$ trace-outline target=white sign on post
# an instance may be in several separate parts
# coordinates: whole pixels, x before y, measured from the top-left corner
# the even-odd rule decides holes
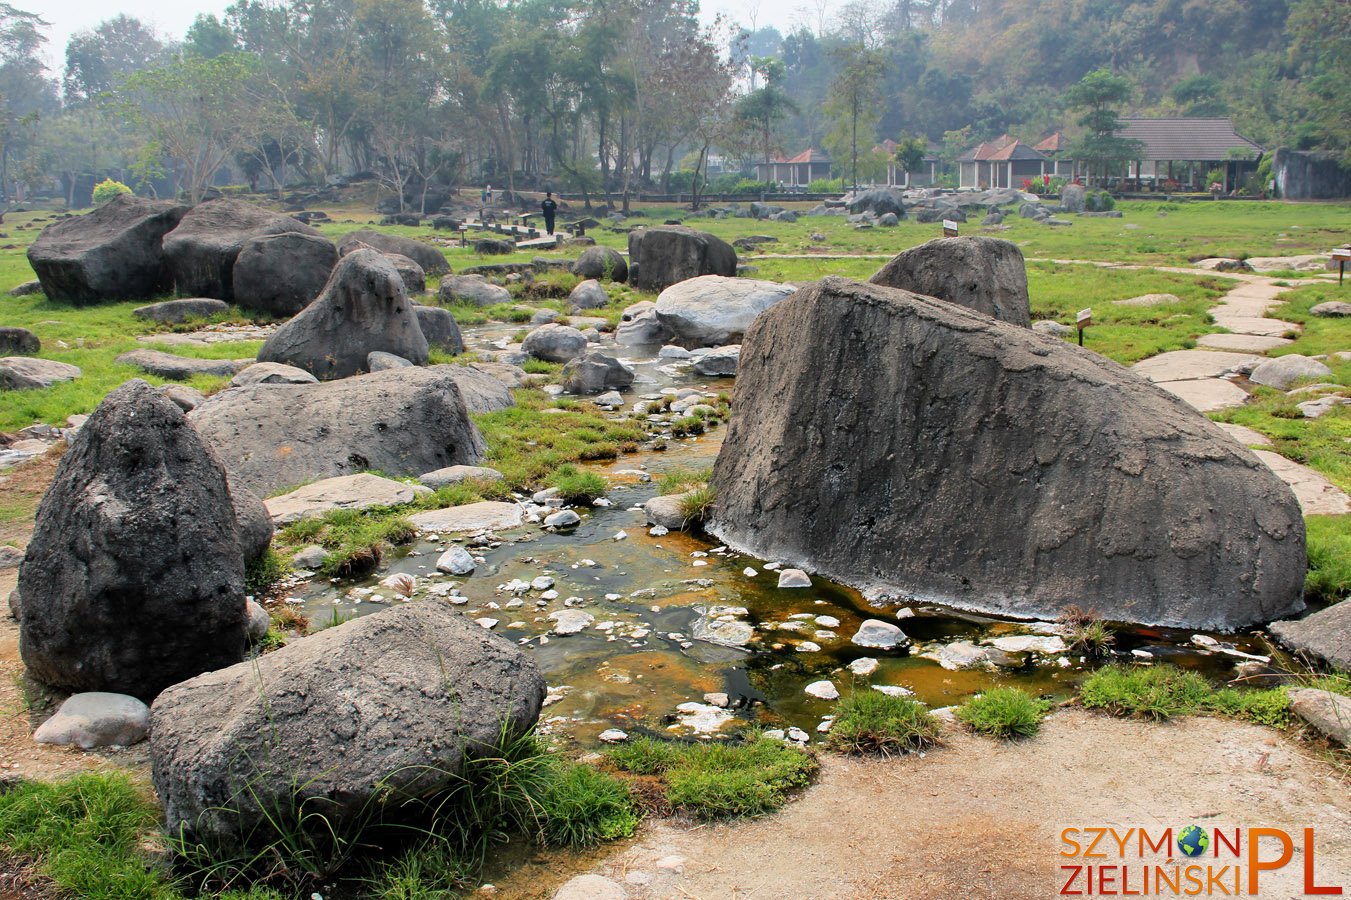
[[[943,229],[945,236],[958,236],[958,224],[956,221],[944,219],[943,222]]]

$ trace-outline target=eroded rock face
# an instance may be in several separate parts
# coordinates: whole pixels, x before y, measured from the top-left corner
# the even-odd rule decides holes
[[[421,330],[431,350],[436,349],[452,354],[458,354],[464,352],[465,347],[460,329],[451,312],[438,307],[416,306],[414,310]],[[405,286],[408,280],[404,277]]]
[[[231,388],[214,395],[191,413],[192,424],[222,459],[233,481],[261,496],[313,480],[377,469],[392,476],[415,475],[450,465],[478,463],[484,451],[482,436],[469,420],[464,399],[452,374],[453,365],[385,371],[331,382],[308,384],[257,384]]]
[[[703,275],[735,276],[737,267],[737,253],[731,246],[715,236],[682,226],[659,226],[630,232],[628,239],[629,261],[628,281],[637,289],[659,291],[678,282]]]
[[[1299,610],[1305,561],[1303,519],[1291,491],[1248,452],[1183,403],[1096,354],[945,302],[829,276],[758,317],[743,343],[730,427],[712,477],[719,496],[711,530],[730,544],[764,558],[789,560],[880,596],[932,599],[963,608],[1015,616],[1050,617],[1086,598],[1108,619],[1198,628],[1232,629]],[[869,354],[850,353],[859,335],[868,335]]]
[[[628,264],[623,255],[612,248],[604,247],[592,247],[582,252],[573,265],[571,271],[585,279],[609,280],[624,283],[628,277]]]
[[[398,272],[383,254],[366,248],[346,255],[334,270],[321,295],[267,339],[257,358],[261,362],[277,362],[306,370],[321,380],[342,379],[368,370],[368,355],[375,350],[390,353],[422,366],[428,362],[428,344]]]
[[[658,298],[655,309],[658,318],[672,333],[676,343],[688,349],[723,346],[739,342],[747,329],[758,315],[794,292],[794,287],[773,282],[709,275],[683,281],[665,289]]]
[[[362,229],[344,236],[338,243],[339,254],[345,256],[360,244],[368,245],[383,253],[401,255],[414,261],[421,267],[426,275],[437,275],[450,273],[450,267],[444,255],[435,247],[410,238],[387,234],[369,229]]]
[[[297,220],[239,201],[223,198],[204,202],[188,211],[174,229],[164,236],[163,249],[177,291],[182,295],[231,301],[235,300],[233,270],[240,253],[249,240],[260,236],[294,233],[320,237],[319,232]]]
[[[47,298],[82,305],[104,301],[151,297],[171,290],[174,282],[167,268],[161,244],[165,235],[176,228],[189,208],[172,203],[147,200],[123,193],[88,214],[60,221],[45,228],[26,253]]]
[[[871,283],[933,297],[975,310],[1014,325],[1030,327],[1030,306],[1024,257],[1015,244],[996,238],[973,236],[933,240],[899,254],[870,279]]]
[[[489,633],[440,600],[427,599],[370,615],[324,631],[252,661],[177,684],[159,696],[152,708],[152,775],[172,835],[182,833],[218,849],[236,849],[274,837],[267,815],[293,816],[297,808],[293,793],[298,785],[338,830],[373,812],[383,800],[392,813],[403,799],[431,795],[455,783],[467,756],[485,753],[527,730],[538,719],[546,686],[534,662],[507,640]],[[300,824],[290,817],[284,824],[293,829]]]
[[[234,507],[223,467],[176,406],[143,381],[131,380],[108,395],[78,432],[39,508],[19,578],[23,614],[19,648],[30,673],[40,681],[66,690],[123,693],[149,700],[167,686],[208,670],[231,665],[244,657],[244,559]]]
[[[323,291],[338,260],[337,249],[329,239],[316,235],[292,232],[256,236],[244,242],[232,270],[232,284],[235,301],[241,306],[281,317],[290,316],[300,312]]]

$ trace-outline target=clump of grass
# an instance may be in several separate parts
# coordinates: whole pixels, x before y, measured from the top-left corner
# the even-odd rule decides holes
[[[1200,712],[1212,692],[1209,683],[1201,676],[1172,666],[1136,667],[1114,665],[1097,670],[1080,687],[1080,696],[1085,707],[1103,709],[1114,715],[1139,717],[1157,721],[1165,721],[1178,715],[1191,715]]]
[[[673,434],[678,437],[697,435],[704,433],[706,426],[704,420],[698,416],[688,415],[672,421],[670,427]]]
[[[836,706],[836,716],[828,738],[828,744],[832,749],[855,754],[872,754],[886,756],[924,749],[939,742],[941,725],[923,704],[907,697],[895,697],[871,689],[853,692]]]
[[[7,853],[35,859],[39,873],[50,879],[62,893],[80,897],[141,898],[148,900],[176,900],[180,895],[162,873],[151,868],[140,852],[141,843],[158,828],[159,812],[152,800],[121,773],[90,773],[55,782],[25,782],[0,795],[0,841]]]
[[[752,736],[743,742],[682,744],[641,737],[608,751],[607,756],[620,769],[642,775],[658,776],[665,782],[665,798],[672,807],[702,820],[755,817],[777,810],[787,802],[790,792],[808,785],[817,768],[816,760],[807,753],[775,740]]]
[[[696,470],[680,469],[665,473],[658,482],[658,491],[662,496],[683,493],[697,486],[705,484],[710,480],[712,473],[711,469],[700,469]]]
[[[638,823],[639,815],[628,787],[615,777],[585,765],[562,763],[540,799],[539,832],[543,843],[550,846],[574,848],[585,848],[632,835]]]
[[[445,839],[438,836],[430,836],[392,860],[378,863],[369,881],[370,895],[377,900],[443,900],[459,896],[459,892],[473,886],[477,868],[469,861],[463,859]]]
[[[703,523],[714,508],[716,497],[716,490],[711,486],[705,485],[679,496],[679,509],[683,519],[688,523]]]
[[[1115,630],[1103,620],[1092,610],[1085,610],[1075,604],[1066,608],[1057,621],[1066,626],[1065,640],[1070,652],[1097,658],[1108,655],[1115,642]]]
[[[563,500],[575,504],[587,504],[604,495],[608,486],[604,477],[594,472],[579,470],[571,465],[564,465],[555,471],[550,481],[552,486],[558,489]]]
[[[552,375],[561,372],[563,365],[538,359],[532,357],[525,360],[521,367],[527,374]]]
[[[1344,522],[1345,516],[1309,516],[1306,520],[1308,567],[1305,583],[1306,598],[1321,602],[1340,602],[1351,593],[1351,523]]]
[[[1041,720],[1051,708],[1051,703],[1035,697],[1020,689],[1011,687],[998,687],[990,690],[964,704],[956,713],[957,719],[973,730],[1006,739],[1030,737],[1038,732]]]
[[[393,546],[409,543],[416,537],[416,528],[397,510],[377,508],[362,511],[347,509],[334,510],[319,518],[302,520],[286,527],[280,534],[282,541],[291,545],[314,543],[324,547],[330,553],[322,568],[324,574],[345,577],[355,576],[374,570]]]
[[[1226,688],[1215,691],[1205,704],[1207,710],[1224,717],[1246,720],[1258,724],[1280,729],[1288,728],[1291,723],[1290,704],[1287,690],[1283,687],[1264,690],[1242,690]]]
[[[245,576],[245,592],[256,599],[268,596],[289,571],[291,567],[273,550],[269,548],[260,556],[246,565]]]

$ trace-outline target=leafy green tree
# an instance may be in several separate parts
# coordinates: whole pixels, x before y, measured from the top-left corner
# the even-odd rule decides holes
[[[1288,27],[1293,40],[1292,53],[1303,76],[1300,86],[1312,141],[1319,148],[1339,154],[1345,167],[1351,168],[1351,5],[1343,0],[1298,0],[1292,6]]]
[[[894,154],[894,161],[906,172],[912,172],[919,171],[923,165],[924,159],[927,153],[927,142],[919,137],[912,136],[903,133],[897,143],[897,148]]]
[[[149,28],[137,19],[122,14],[103,22],[93,29],[77,32],[66,46],[63,91],[67,103],[86,103],[113,89],[121,79],[132,73],[157,66],[166,61],[166,47]]]
[[[840,47],[833,55],[840,66],[831,87],[826,111],[836,123],[829,140],[835,151],[847,149],[851,165],[851,181],[856,189],[859,184],[859,130],[863,128],[866,151],[870,148],[875,137],[877,123],[881,116],[881,90],[885,69],[884,57],[880,51],[869,49],[861,43]]]
[[[1077,121],[1087,131],[1071,148],[1072,154],[1088,163],[1090,173],[1095,162],[1100,176],[1105,176],[1111,164],[1138,158],[1145,148],[1140,141],[1122,138],[1117,133],[1123,128],[1116,107],[1129,99],[1131,92],[1129,81],[1105,69],[1099,69],[1087,75],[1065,94],[1068,108],[1085,110]]]
[[[773,158],[775,126],[797,110],[797,106],[780,86],[786,74],[785,64],[780,60],[770,57],[758,57],[753,62],[754,69],[764,78],[764,86],[744,96],[737,105],[736,115],[749,127],[757,130],[764,161],[768,164]]]
[[[42,118],[55,112],[59,105],[54,84],[46,78],[46,66],[41,53],[47,40],[41,31],[49,24],[38,15],[18,9],[7,3],[0,3],[0,196],[8,199],[11,182],[10,163],[16,159],[22,161],[34,145]]]

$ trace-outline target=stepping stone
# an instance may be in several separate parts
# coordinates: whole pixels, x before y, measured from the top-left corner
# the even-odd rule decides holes
[[[1135,363],[1131,370],[1155,383],[1217,378],[1226,372],[1244,364],[1256,361],[1258,357],[1250,354],[1202,350],[1180,350],[1161,354]]]
[[[135,366],[152,375],[175,380],[185,380],[199,374],[215,376],[233,376],[245,368],[256,363],[254,358],[229,360],[203,359],[178,356],[160,351],[147,349],[139,349],[126,352],[116,357],[115,362]]]
[[[374,507],[398,506],[413,502],[417,497],[433,493],[431,489],[421,485],[412,485],[368,473],[324,479],[302,487],[290,493],[263,501],[275,526],[284,526],[303,519],[318,517],[337,509],[351,509],[362,510]]]
[[[31,357],[0,357],[0,390],[20,390],[46,388],[58,383],[69,381],[81,377],[81,369],[73,365],[57,361]]]
[[[523,523],[523,513],[519,504],[496,501],[483,501],[454,507],[418,513],[409,517],[412,524],[422,532],[444,532],[451,533],[506,529],[518,527]]]
[[[138,318],[162,323],[179,324],[194,318],[204,319],[228,311],[228,304],[218,299],[202,298],[189,298],[162,302],[133,309],[133,315]]]
[[[1292,489],[1305,515],[1337,515],[1351,513],[1351,499],[1339,488],[1318,472],[1271,451],[1253,450],[1252,452]]]
[[[1165,293],[1153,293],[1111,302],[1115,305],[1133,307],[1147,307],[1178,304],[1184,302],[1176,295]]]
[[[1277,319],[1232,315],[1222,310],[1212,312],[1216,325],[1225,328],[1237,334],[1279,337],[1289,332],[1297,332],[1301,329],[1297,324]]]
[[[1263,353],[1293,343],[1291,339],[1245,334],[1206,334],[1197,339],[1198,346],[1209,349],[1242,352]]]
[[[1229,381],[1217,377],[1182,381],[1157,382],[1156,386],[1173,394],[1201,412],[1210,412],[1244,405],[1249,397],[1248,393],[1238,386]]]
[[[1215,423],[1233,439],[1246,446],[1271,446],[1271,440],[1261,433],[1244,426],[1226,423]]]

